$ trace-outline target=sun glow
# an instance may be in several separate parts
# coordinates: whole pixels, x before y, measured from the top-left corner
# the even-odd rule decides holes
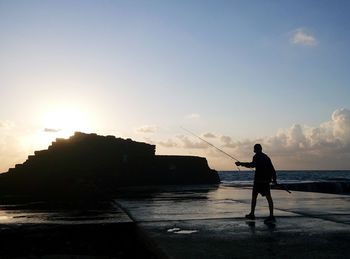
[[[46,112],[42,117],[41,127],[40,131],[37,136],[36,140],[37,148],[45,148],[53,141],[57,138],[67,138],[74,134],[75,131],[87,132],[87,133],[92,131],[90,120],[87,116],[88,113],[85,113],[81,110],[74,108],[70,108],[58,108],[52,109]]]

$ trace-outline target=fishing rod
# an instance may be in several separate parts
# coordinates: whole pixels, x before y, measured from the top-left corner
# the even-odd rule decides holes
[[[283,190],[289,193],[289,194],[293,193],[287,188],[287,186],[283,184],[276,184],[271,186],[273,187],[271,188],[276,189]]]
[[[221,149],[217,147],[211,143],[202,138],[191,131],[181,126],[181,128],[185,131],[198,138],[209,145],[213,147],[222,153],[234,160],[238,162],[240,161],[234,157]],[[275,184],[275,189],[278,189],[283,190],[289,193],[291,193],[287,187],[285,185],[281,184]],[[239,167],[237,166],[238,171],[240,171]],[[250,170],[251,170],[253,171],[254,170],[250,168]]]
[[[217,147],[211,143],[205,140],[199,136],[195,134],[189,130],[183,127],[180,127],[184,130],[194,136],[198,138],[209,145],[213,147],[217,150],[234,160],[238,162],[240,161],[234,157],[221,149]]]

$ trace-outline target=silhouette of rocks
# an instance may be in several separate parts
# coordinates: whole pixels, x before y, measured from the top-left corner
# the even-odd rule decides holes
[[[205,158],[190,156],[155,156],[155,145],[117,138],[113,136],[101,136],[94,134],[88,134],[77,132],[68,139],[57,139],[45,150],[37,151],[22,164],[17,165],[6,173],[0,175],[0,194],[5,194],[9,197],[14,196],[20,196],[33,198],[89,201],[109,197],[115,194],[119,187],[155,185],[219,184],[219,177],[216,171],[210,169]]]

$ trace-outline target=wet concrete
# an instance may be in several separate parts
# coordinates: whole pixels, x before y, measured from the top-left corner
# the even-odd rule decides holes
[[[0,225],[7,224],[61,224],[65,225],[74,224],[122,224],[133,223],[126,213],[117,206],[110,208],[102,210],[52,210],[44,209],[40,210],[26,209],[20,209],[15,206],[11,209],[3,209],[0,205]]]
[[[108,208],[92,210],[82,209],[57,210],[49,209],[30,209],[31,205],[26,204],[0,206],[0,258],[115,258],[154,258],[153,254],[144,246],[143,241],[138,238],[138,231],[134,223],[123,210],[116,206],[112,206]]]
[[[290,194],[280,190],[273,190],[272,194],[275,204],[275,215],[278,221],[274,224],[266,225],[263,221],[268,214],[268,209],[266,199],[259,196],[256,211],[257,220],[248,222],[243,216],[250,211],[251,188],[228,187],[222,186],[217,188],[206,188],[198,189],[198,187],[174,188],[165,188],[156,192],[134,191],[116,200],[116,204],[125,210],[136,223],[141,234],[148,245],[159,257],[168,258],[251,258],[255,257],[272,258],[350,258],[347,251],[350,238],[350,196],[304,192],[294,192]]]

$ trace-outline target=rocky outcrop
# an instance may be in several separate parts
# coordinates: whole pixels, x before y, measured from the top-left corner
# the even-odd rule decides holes
[[[120,187],[151,185],[219,184],[219,177],[216,171],[210,169],[205,158],[190,156],[155,156],[155,146],[146,143],[136,142],[129,139],[123,139],[112,136],[101,136],[94,134],[87,134],[78,132],[68,139],[58,139],[46,150],[37,151],[22,164],[17,165],[6,173],[0,175],[0,193],[5,194],[46,197],[51,198],[64,198],[69,199],[73,197],[79,198],[83,197],[87,198],[112,195]]]

